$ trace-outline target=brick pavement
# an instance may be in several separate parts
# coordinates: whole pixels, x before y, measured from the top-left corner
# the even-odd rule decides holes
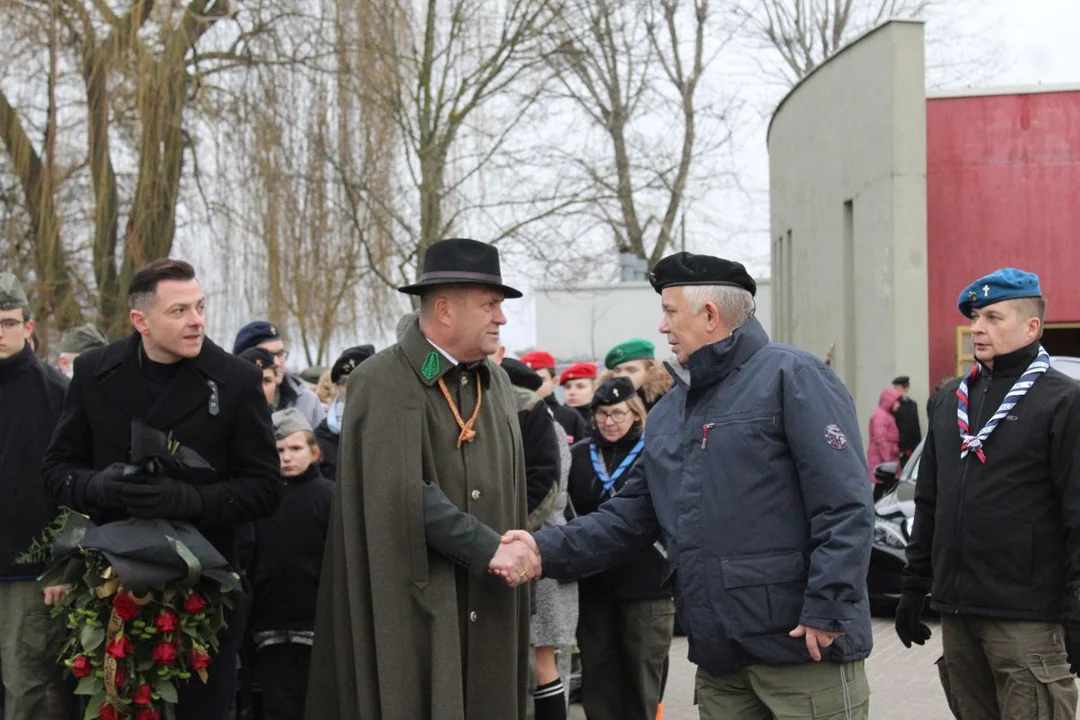
[[[940,632],[936,622],[930,622],[934,635],[924,647],[904,648],[895,635],[890,618],[875,618],[873,622],[875,648],[866,665],[872,692],[870,720],[952,720],[938,680],[935,661],[940,655]],[[698,715],[693,705],[693,685],[694,667],[686,659],[687,647],[685,638],[675,638],[671,654],[672,664],[666,696],[664,720],[698,720]],[[574,720],[585,720],[580,705],[574,705],[569,716]]]

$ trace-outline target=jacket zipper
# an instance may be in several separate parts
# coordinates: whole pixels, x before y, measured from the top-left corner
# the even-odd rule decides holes
[[[717,422],[711,422],[703,425],[702,429],[701,450],[706,450],[707,446],[708,437],[711,430],[717,426]]]
[[[960,567],[962,563],[962,534],[963,512],[965,501],[965,489],[967,470],[971,463],[973,453],[969,453],[968,457],[961,459],[962,464],[958,492],[958,499],[957,524],[955,536],[956,542],[956,557],[961,558],[961,561],[955,571],[954,586],[955,602],[953,614],[959,614],[960,604],[960,584],[961,572]],[[993,377],[992,371],[985,375],[985,384],[982,390],[978,416],[972,424],[970,415],[969,418],[969,434],[977,434],[981,429],[980,421],[986,404],[987,396]]]

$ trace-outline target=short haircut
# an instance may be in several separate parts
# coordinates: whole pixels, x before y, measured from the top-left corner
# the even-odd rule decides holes
[[[30,308],[24,307],[22,311],[23,322],[30,322],[33,318]]]
[[[129,307],[134,308],[145,308],[153,299],[159,282],[170,280],[187,281],[195,279],[195,269],[185,261],[168,258],[163,258],[151,262],[134,273],[129,284],[128,291]]]
[[[727,325],[733,330],[746,324],[754,315],[756,308],[753,296],[746,290],[742,288],[724,285],[694,285],[683,287],[684,295],[691,312],[696,313],[701,312],[707,302],[711,302],[716,305],[722,314]]]
[[[1047,304],[1045,298],[1041,297],[1033,297],[1029,298],[1021,298],[1014,301],[1019,312],[1027,318],[1035,318],[1039,319],[1040,323],[1044,322]]]

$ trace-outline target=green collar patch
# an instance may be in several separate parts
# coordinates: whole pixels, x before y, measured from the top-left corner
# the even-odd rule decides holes
[[[433,351],[428,354],[420,371],[423,377],[427,380],[432,380],[438,376],[440,372],[440,365],[439,354]]]

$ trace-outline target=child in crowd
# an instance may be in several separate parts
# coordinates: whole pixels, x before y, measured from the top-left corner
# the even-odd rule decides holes
[[[280,507],[272,517],[256,523],[256,545],[254,567],[254,596],[251,625],[256,647],[255,674],[262,691],[265,720],[303,720],[309,664],[314,635],[316,602],[334,484],[320,475],[319,468],[320,452],[312,428],[303,414],[292,408],[272,413],[273,423],[281,464],[281,474],[286,486]]]

